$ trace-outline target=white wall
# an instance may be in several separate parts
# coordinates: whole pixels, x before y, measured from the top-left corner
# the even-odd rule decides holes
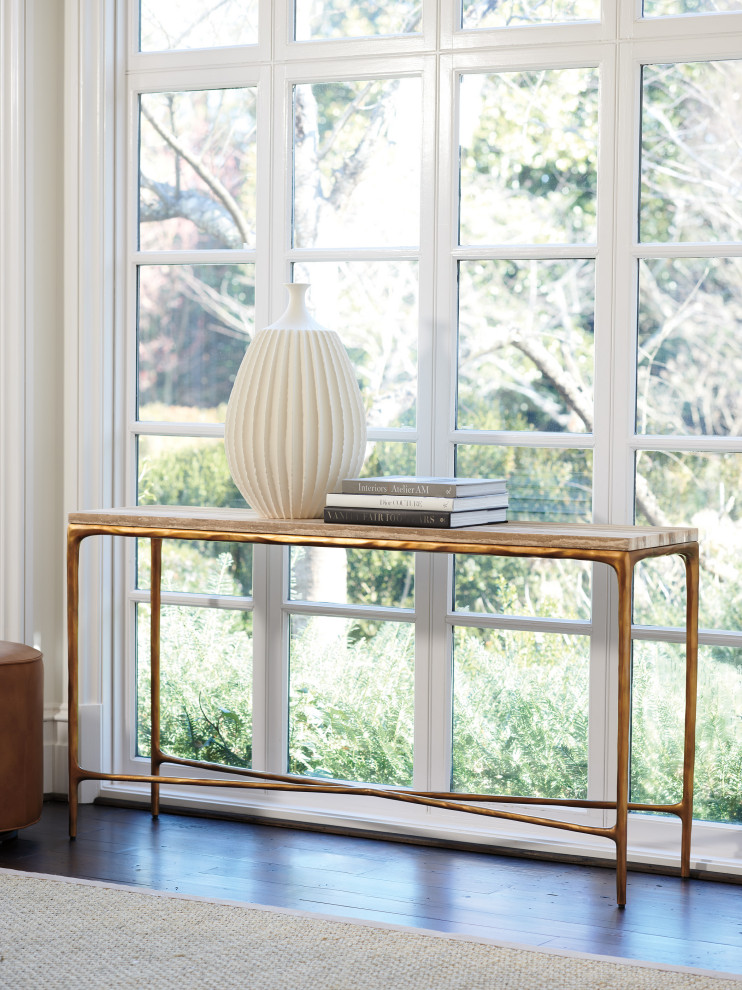
[[[46,741],[49,760],[45,775],[45,790],[54,791],[57,715],[63,715],[66,678],[64,631],[64,556],[63,463],[64,413],[62,252],[63,208],[62,127],[64,4],[57,0],[3,0],[0,16],[0,110],[2,114],[0,164],[0,284],[3,290],[0,305],[0,481],[3,502],[0,511],[0,638],[30,642],[44,653]]]
[[[63,233],[63,23],[64,5],[56,0],[27,0],[29,35],[27,89],[27,175],[31,185],[27,222],[30,245],[28,260],[33,288],[28,314],[32,335],[31,400],[29,414],[31,433],[31,479],[27,499],[31,512],[32,565],[30,622],[33,642],[45,656],[45,792],[51,793],[65,786],[59,769],[65,765],[66,721],[66,679],[65,606],[65,520],[63,506],[63,430],[64,426],[62,237]],[[64,738],[57,739],[60,728]]]
[[[32,366],[29,371],[32,393],[29,414],[31,429],[31,489],[26,500],[32,508],[33,569],[31,623],[34,644],[43,651],[47,660],[45,699],[49,704],[61,704],[65,691],[64,577],[63,452],[62,214],[62,186],[63,5],[56,0],[31,0],[32,41],[28,71],[30,104],[27,116],[29,156],[27,175],[31,183],[27,229],[30,240],[29,264],[33,290],[28,314],[32,335]]]

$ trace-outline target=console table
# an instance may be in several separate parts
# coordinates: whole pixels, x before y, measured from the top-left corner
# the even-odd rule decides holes
[[[617,902],[622,907],[626,901],[627,830],[628,811],[650,811],[675,814],[682,821],[681,876],[689,876],[692,816],[696,701],[699,552],[696,529],[518,522],[464,529],[434,529],[326,524],[319,520],[266,520],[249,511],[183,507],[148,506],[72,513],[69,518],[67,553],[68,598],[69,806],[70,837],[76,836],[79,783],[85,780],[150,782],[152,815],[159,813],[159,787],[163,783],[366,795],[602,836],[615,842]],[[618,578],[618,641],[617,782],[615,800],[605,801],[430,792],[337,783],[192,761],[165,754],[160,747],[160,630],[162,541],[168,539],[244,542],[256,544],[378,549],[541,558],[580,559],[609,565]],[[151,759],[149,775],[116,774],[84,769],[79,765],[78,672],[79,559],[81,541],[96,534],[149,539],[151,548]],[[684,558],[686,579],[686,682],[682,800],[672,805],[635,804],[629,801],[629,750],[631,711],[631,621],[633,568],[639,560],[674,554]],[[611,828],[577,824],[488,807],[499,804],[533,805],[616,810],[616,822]],[[240,775],[240,780],[165,776],[160,772],[163,763]]]

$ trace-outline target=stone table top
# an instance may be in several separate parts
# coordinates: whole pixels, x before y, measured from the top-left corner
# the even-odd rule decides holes
[[[517,521],[464,528],[428,528],[324,523],[321,519],[264,519],[251,510],[200,507],[147,505],[143,506],[92,510],[74,512],[69,515],[69,525],[91,530],[104,529],[127,530],[122,535],[162,535],[202,532],[246,537],[248,542],[337,546],[422,550],[431,549],[467,552],[459,548],[496,547],[521,547],[598,551],[637,551],[657,549],[698,541],[698,529],[687,527],[653,527],[622,525]]]

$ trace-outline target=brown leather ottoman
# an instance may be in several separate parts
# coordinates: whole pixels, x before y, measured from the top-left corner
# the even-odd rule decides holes
[[[22,644],[0,641],[0,839],[10,837],[18,829],[35,823],[40,819],[43,800],[43,672],[42,655],[38,650]]]

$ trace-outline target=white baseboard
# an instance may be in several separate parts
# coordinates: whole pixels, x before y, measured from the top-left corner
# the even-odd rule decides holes
[[[67,708],[66,705],[44,707],[43,721],[44,771],[43,783],[45,795],[66,793],[68,776],[67,767]]]
[[[44,706],[44,794],[68,794],[68,713],[66,704],[57,706]],[[98,704],[79,705],[79,721],[81,764],[91,767],[100,767],[102,706]],[[100,788],[97,781],[84,781],[80,787],[80,802],[89,804],[100,794]]]

